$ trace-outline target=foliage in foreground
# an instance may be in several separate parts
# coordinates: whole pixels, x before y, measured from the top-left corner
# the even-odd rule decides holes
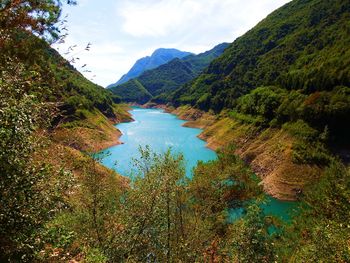
[[[37,161],[34,157],[35,153],[41,150],[46,138],[45,131],[52,118],[53,107],[44,100],[50,93],[43,80],[44,76],[35,68],[28,69],[26,62],[20,58],[32,44],[24,36],[33,33],[55,39],[59,30],[54,24],[59,20],[61,1],[8,1],[1,1],[0,6],[0,51],[0,179],[0,261],[24,262],[33,260],[35,251],[42,246],[39,231],[46,222],[54,217],[65,205],[65,191],[69,188],[70,180],[69,174],[63,170],[55,170],[45,162]]]
[[[60,236],[55,235],[50,239],[53,246],[59,246],[62,250],[60,255],[66,257],[67,251],[73,258],[82,255],[86,256],[92,251],[97,251],[111,262],[141,262],[149,260],[154,261],[169,262],[173,261],[192,262],[200,260],[204,257],[228,258],[226,246],[227,242],[226,237],[230,225],[227,219],[228,213],[228,207],[232,207],[235,200],[234,208],[242,207],[245,200],[251,197],[251,188],[242,187],[245,183],[255,185],[250,182],[252,173],[246,168],[242,170],[243,163],[232,154],[227,153],[226,160],[223,154],[218,160],[211,163],[206,170],[211,171],[209,177],[213,176],[215,171],[225,171],[221,177],[212,182],[212,187],[208,177],[202,178],[203,172],[200,168],[196,170],[193,181],[188,181],[185,177],[184,161],[182,156],[173,156],[170,151],[163,154],[154,154],[147,148],[141,150],[141,158],[135,161],[135,167],[137,171],[128,189],[122,192],[114,182],[113,176],[109,178],[101,178],[91,169],[79,179],[77,192],[72,194],[70,199],[71,209],[65,212],[52,222],[47,225],[48,229],[60,227],[64,233],[71,233],[70,238],[63,247]],[[241,177],[234,176],[234,171],[240,171]],[[228,157],[235,162],[230,163],[226,162]],[[215,246],[215,256],[210,253]],[[229,183],[236,178],[238,183]],[[50,249],[45,255],[50,258]],[[94,166],[94,162],[90,162],[89,166]],[[74,244],[80,244],[79,250]],[[260,192],[256,186],[256,193]]]
[[[229,150],[221,154],[218,160],[206,164],[202,163],[195,169],[193,178],[189,180],[184,177],[184,165],[182,156],[173,156],[170,151],[163,154],[154,154],[147,148],[142,150],[141,159],[134,161],[137,171],[129,188],[122,191],[113,182],[114,178],[101,178],[89,173],[80,178],[78,191],[71,196],[71,208],[47,225],[48,232],[58,227],[62,234],[49,236],[52,246],[61,248],[61,257],[67,258],[67,253],[72,258],[83,257],[94,262],[142,262],[146,261],[173,262],[288,262],[329,262],[345,262],[349,260],[348,242],[350,235],[349,227],[347,223],[349,218],[349,171],[334,160],[321,180],[306,191],[299,213],[291,222],[282,222],[264,214],[259,204],[261,191],[258,187],[249,169]],[[229,209],[243,209],[241,216],[232,221],[228,220]],[[67,236],[67,242],[62,246],[62,236]]]
[[[57,171],[45,163],[36,161],[33,154],[37,151],[42,150],[45,142],[44,134],[38,134],[38,128],[45,127],[46,121],[50,119],[50,109],[36,97],[23,91],[26,86],[32,88],[36,84],[31,81],[31,75],[26,76],[22,65],[8,64],[8,71],[2,71],[0,78],[0,171],[1,178],[0,185],[0,194],[1,198],[0,207],[0,261],[5,259],[2,257],[20,260],[29,260],[33,253],[34,245],[37,241],[37,231],[46,221],[50,219],[65,205],[64,194],[69,184],[69,174],[63,170]]]
[[[44,246],[41,234],[43,226],[60,212],[66,208],[66,197],[71,181],[71,173],[63,168],[57,167],[53,168],[48,161],[36,158],[39,154],[44,152],[45,147],[49,142],[48,130],[52,128],[51,124],[61,119],[59,112],[66,117],[79,118],[75,114],[79,108],[90,110],[97,108],[104,114],[109,117],[112,103],[111,94],[85,79],[82,75],[77,73],[72,66],[49,47],[48,42],[57,40],[60,36],[59,20],[63,3],[74,4],[73,0],[61,1],[0,1],[0,174],[1,178],[0,185],[0,261],[32,261],[37,251]],[[61,106],[60,110],[55,106]]]
[[[287,227],[285,233],[278,244],[281,258],[294,262],[348,262],[350,258],[349,242],[350,238],[350,226],[349,222],[350,216],[350,172],[348,168],[337,162],[332,162],[330,166],[326,169],[325,173],[318,183],[310,186],[304,198],[304,208],[291,226]]]

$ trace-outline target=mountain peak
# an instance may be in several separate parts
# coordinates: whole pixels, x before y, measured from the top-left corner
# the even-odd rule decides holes
[[[159,48],[154,51],[151,56],[147,56],[137,60],[136,62],[127,74],[123,75],[121,79],[117,83],[109,85],[108,88],[124,83],[133,78],[140,76],[144,72],[148,70],[153,69],[170,61],[175,58],[183,58],[189,55],[192,55],[192,53],[178,50],[173,48]]]
[[[201,73],[203,69],[209,65],[211,61],[221,55],[229,44],[223,43],[216,46],[212,49],[203,53],[197,55],[193,54],[180,58],[177,57],[168,62],[153,69],[148,70],[144,72],[139,76],[130,80],[123,84],[111,87],[111,91],[122,99],[122,101],[129,102],[145,103],[154,97],[158,101],[162,100],[158,96],[165,93],[170,92],[175,90],[185,83],[190,81]],[[170,50],[162,49],[158,49],[152,54],[156,53],[156,57],[166,56]],[[173,49],[174,52],[179,52],[177,51]]]
[[[157,49],[152,53],[151,57],[162,55],[167,55],[172,54],[174,55],[181,54],[181,56],[186,55],[184,56],[189,55],[193,53],[181,51],[177,49],[173,48],[159,48]],[[186,54],[183,54],[184,53]]]

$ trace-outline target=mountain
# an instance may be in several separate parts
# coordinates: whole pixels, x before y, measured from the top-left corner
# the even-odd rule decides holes
[[[166,63],[175,58],[182,58],[192,54],[193,53],[181,51],[176,49],[171,49],[161,48],[156,50],[155,50],[151,56],[149,56],[142,58],[138,60],[137,61],[129,71],[127,74],[123,75],[119,81],[115,83],[108,86],[107,88],[114,86],[119,85],[126,82],[131,79],[137,77],[147,70],[149,70],[157,67],[161,65]]]
[[[350,2],[341,0],[328,1],[318,0],[295,0],[285,5],[274,12],[252,29],[232,43],[221,56],[214,60],[202,74],[173,93],[167,94],[166,99],[176,106],[188,104],[204,110],[212,109],[216,112],[226,109],[234,110],[237,116],[245,114],[255,118],[263,119],[265,124],[271,121],[282,124],[289,121],[301,120],[320,131],[325,130],[328,135],[337,137],[336,134],[350,132],[350,45]]]
[[[349,2],[338,0],[333,1],[311,0],[297,0],[289,3],[274,12],[247,33],[232,43],[219,58],[213,61],[203,74],[175,93],[172,99],[176,103],[197,105],[201,107],[198,102],[203,95],[208,95],[208,107],[218,110],[228,107],[232,107],[235,103],[235,99],[260,86],[275,85],[288,89],[300,89],[307,93],[311,93],[317,90],[329,90],[338,85],[349,85],[349,59],[350,55],[349,48],[350,41],[349,28]]]
[[[15,49],[10,45],[3,48],[0,57],[0,64],[4,72],[11,70],[13,66],[6,66],[6,59],[8,53],[17,59],[16,64],[20,65],[25,72],[30,72],[36,76],[40,76],[35,79],[35,84],[25,89],[28,94],[32,94],[49,105],[55,106],[55,111],[54,118],[50,119],[50,127],[51,133],[53,139],[77,149],[88,151],[92,150],[96,151],[100,149],[100,145],[105,145],[110,146],[109,143],[116,143],[118,137],[119,131],[114,128],[113,124],[122,120],[130,119],[128,114],[122,105],[116,105],[120,102],[120,98],[114,95],[108,90],[88,80],[55,50],[50,47],[48,43],[39,38],[22,31],[18,41],[21,48]],[[7,74],[16,76],[16,72],[7,73]],[[107,136],[98,136],[103,133]],[[5,57],[4,61],[1,57]]]
[[[123,101],[132,102],[144,103],[154,97],[160,96],[163,93],[176,90],[178,88],[182,85],[190,81],[194,78],[199,75],[202,70],[215,58],[222,54],[225,49],[229,44],[223,43],[218,45],[211,50],[197,55],[190,55],[182,59],[176,58],[165,64],[151,70],[147,70],[138,77],[120,85],[114,86],[110,88],[113,93],[121,97]]]
[[[91,112],[97,109],[107,117],[114,118],[113,107],[113,102],[120,102],[119,98],[115,96],[109,91],[87,79],[78,71],[54,49],[49,46],[46,42],[39,38],[22,31],[19,37],[26,47],[17,50],[9,47],[12,56],[17,57],[20,63],[24,64],[26,70],[37,72],[41,77],[41,81],[38,85],[46,86],[50,88],[50,95],[45,100],[56,104],[60,110],[60,122],[64,119],[71,120],[79,117],[84,110]],[[4,47],[3,53],[7,52]],[[41,92],[46,95],[48,92]]]
[[[136,102],[142,104],[143,104],[149,101],[152,97],[152,96],[146,89],[138,80],[139,79],[132,79],[116,87],[112,87],[110,90],[115,94],[119,94],[123,97],[123,101],[126,102]]]

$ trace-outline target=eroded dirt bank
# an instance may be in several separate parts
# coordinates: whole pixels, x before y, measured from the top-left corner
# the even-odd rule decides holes
[[[58,143],[65,145],[84,152],[97,152],[115,145],[121,144],[120,138],[122,134],[114,125],[123,122],[128,122],[133,120],[130,113],[128,111],[130,108],[126,105],[119,105],[115,107],[115,115],[118,117],[109,119],[98,111],[92,113],[86,116],[85,119],[75,122],[71,122],[58,127],[52,134],[53,140]]]
[[[165,109],[168,113],[176,114],[179,118],[187,121],[183,126],[205,129],[198,137],[206,141],[209,148],[216,150],[233,143],[237,148],[236,153],[251,166],[254,172],[262,179],[261,183],[266,193],[280,200],[296,200],[298,193],[300,193],[305,185],[319,176],[322,171],[316,166],[300,164],[294,163],[292,159],[292,147],[296,139],[282,129],[270,129],[260,130],[252,125],[242,123],[229,117],[224,113],[220,115],[216,115],[198,110],[187,106],[176,108],[170,108],[163,105],[157,107]]]

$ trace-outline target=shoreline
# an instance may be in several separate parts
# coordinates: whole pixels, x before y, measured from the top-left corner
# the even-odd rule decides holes
[[[127,123],[132,122],[135,120],[132,118],[132,114],[130,114],[131,108],[129,108],[128,110],[127,108],[128,116],[127,118],[115,119],[109,119],[109,121],[111,121],[113,126],[115,129],[115,134],[112,136],[116,138],[111,140],[106,140],[102,145],[94,147],[94,148],[93,152],[96,153],[107,149],[111,147],[121,145],[125,143],[120,140],[121,136],[122,138],[122,132],[115,126],[122,123]]]
[[[216,115],[186,106],[175,108],[164,105],[148,104],[143,105],[133,104],[128,105],[144,108],[155,108],[164,110],[164,112],[175,115],[180,119],[186,121],[182,126],[192,128],[198,128],[202,130],[197,137],[206,142],[206,147],[214,151],[231,144],[237,146],[236,154],[244,161],[261,180],[261,184],[266,194],[281,201],[296,201],[298,192],[302,190],[304,186],[307,182],[308,176],[322,173],[318,168],[306,165],[302,165],[293,163],[291,155],[292,147],[294,139],[281,129],[269,129],[262,131],[255,127],[240,123],[224,114]],[[115,139],[109,146],[102,149],[103,150],[113,146],[122,144],[119,138],[123,135],[120,133],[116,143]]]
[[[120,123],[133,121],[130,112],[129,114],[130,107],[126,105],[116,105],[114,109],[115,117],[109,118],[104,115],[99,111],[95,111],[90,114],[84,119],[72,124],[72,126],[69,122],[67,126],[57,127],[52,133],[52,139],[56,142],[80,151],[83,152],[97,153],[110,147],[123,144],[120,138],[122,134],[116,125]]]
[[[248,125],[241,124],[229,118],[224,114],[216,115],[186,106],[176,108],[163,105],[151,105],[151,108],[160,108],[167,112],[176,115],[179,119],[187,121],[182,125],[186,127],[203,129],[197,137],[207,143],[206,147],[214,151],[233,143],[237,148],[236,153],[253,171],[261,180],[261,184],[266,194],[281,201],[296,201],[298,192],[303,188],[307,181],[307,176],[311,174],[320,173],[318,168],[305,165],[297,165],[292,162],[291,151],[293,139],[285,133],[280,130],[268,130],[268,137],[263,133],[266,131],[261,131]],[[275,150],[281,143],[283,150]],[[291,179],[289,173],[293,176]]]

